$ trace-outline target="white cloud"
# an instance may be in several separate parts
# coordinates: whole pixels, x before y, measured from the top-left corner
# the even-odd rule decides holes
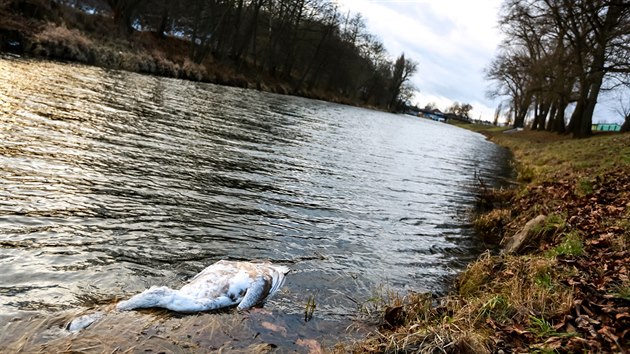
[[[369,32],[379,37],[392,57],[396,57],[404,52],[406,57],[419,62],[418,71],[411,81],[419,91],[415,96],[415,103],[422,107],[431,102],[436,102],[440,109],[445,109],[455,101],[469,103],[473,106],[472,117],[491,121],[494,117],[494,111],[499,102],[488,99],[485,94],[491,83],[485,80],[483,71],[491,61],[502,38],[497,26],[501,0],[335,0],[344,12],[349,10],[354,13],[361,13],[366,20]],[[621,121],[619,114],[613,111],[619,104],[603,95],[595,111],[593,121]]]
[[[362,14],[366,20],[369,32],[381,38],[388,52],[394,57],[404,52],[406,57],[419,62],[419,69],[412,81],[419,91],[416,102],[421,107],[434,100],[442,109],[450,106],[454,101],[470,103],[474,108],[472,115],[477,119],[481,113],[484,119],[491,120],[494,113],[494,102],[484,97],[488,85],[483,76],[483,71],[493,56],[500,40],[500,36],[496,27],[498,10],[502,0],[485,0],[481,1],[455,0],[372,1],[364,0],[337,0],[343,9]]]

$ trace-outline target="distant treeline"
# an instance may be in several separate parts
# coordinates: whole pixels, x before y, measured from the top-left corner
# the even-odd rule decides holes
[[[413,88],[409,84],[409,78],[417,70],[417,64],[401,54],[396,60],[389,56],[381,42],[366,30],[366,24],[360,14],[342,13],[332,0],[78,0],[12,0],[4,3],[46,3],[49,8],[56,7],[84,14],[84,21],[110,21],[114,30],[108,35],[124,38],[142,33],[152,33],[159,38],[186,43],[182,50],[187,59],[196,64],[226,63],[237,72],[243,72],[249,81],[279,80],[287,84],[291,93],[323,92],[341,98],[346,102],[376,107],[393,111],[400,110],[413,94]],[[89,26],[83,24],[80,29],[84,31],[97,30],[98,24]]]

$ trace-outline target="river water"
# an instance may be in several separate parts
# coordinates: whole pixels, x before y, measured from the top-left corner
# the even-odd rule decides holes
[[[485,249],[466,219],[475,201],[475,172],[491,185],[509,173],[506,152],[477,134],[445,124],[405,115],[395,115],[314,100],[83,66],[9,58],[0,59],[0,328],[9,321],[18,321],[24,314],[49,313],[87,306],[84,298],[111,299],[126,297],[153,285],[179,286],[206,266],[220,259],[243,260],[268,259],[292,268],[282,291],[265,306],[287,316],[302,316],[305,301],[312,296],[318,304],[313,317],[346,326],[361,303],[369,299],[380,286],[402,292],[409,290],[445,292],[450,278]]]

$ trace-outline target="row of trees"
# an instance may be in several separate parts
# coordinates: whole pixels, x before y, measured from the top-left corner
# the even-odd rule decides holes
[[[595,106],[602,91],[625,86],[626,92],[630,85],[630,3],[626,0],[505,0],[499,25],[506,37],[499,52],[487,69],[487,77],[496,84],[490,93],[492,97],[504,96],[509,98],[514,127],[522,127],[529,112],[533,112],[533,129],[567,132],[576,137],[585,137],[591,134],[592,119]],[[567,125],[565,121],[565,112],[571,103],[575,107]],[[626,120],[625,129],[630,129],[630,115]]]
[[[472,104],[464,103],[460,103],[455,101],[444,111],[447,113],[454,114],[458,116],[470,119],[470,112],[473,108]],[[430,102],[423,108],[428,111],[432,111],[438,109],[436,102]]]
[[[180,37],[190,41],[190,59],[197,63],[201,63],[208,59],[230,61],[239,69],[253,68],[260,74],[264,73],[291,83],[295,92],[319,90],[347,98],[358,103],[386,108],[393,111],[401,109],[414,92],[408,80],[417,71],[417,64],[401,55],[395,60],[391,60],[382,43],[366,30],[366,25],[361,15],[342,14],[337,8],[333,0],[91,0],[64,0],[67,5],[92,11],[111,14],[123,33],[141,30]]]
[[[471,104],[465,103],[460,103],[456,101],[447,109],[447,113],[451,113],[459,116],[467,118],[471,118],[470,116],[470,112],[473,108]]]

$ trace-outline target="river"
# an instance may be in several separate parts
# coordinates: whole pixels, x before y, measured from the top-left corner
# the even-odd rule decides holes
[[[358,305],[373,297],[376,289],[445,292],[451,278],[485,249],[466,218],[475,201],[475,173],[492,185],[509,174],[507,152],[477,134],[453,126],[407,115],[396,115],[315,100],[83,66],[5,57],[0,60],[0,329],[31,316],[89,307],[91,302],[127,297],[155,284],[178,287],[204,267],[220,259],[241,260],[266,259],[289,266],[292,270],[281,292],[264,306],[278,315],[302,319],[306,300],[312,296],[318,304],[312,318],[328,325],[323,332],[345,328],[355,317]]]

